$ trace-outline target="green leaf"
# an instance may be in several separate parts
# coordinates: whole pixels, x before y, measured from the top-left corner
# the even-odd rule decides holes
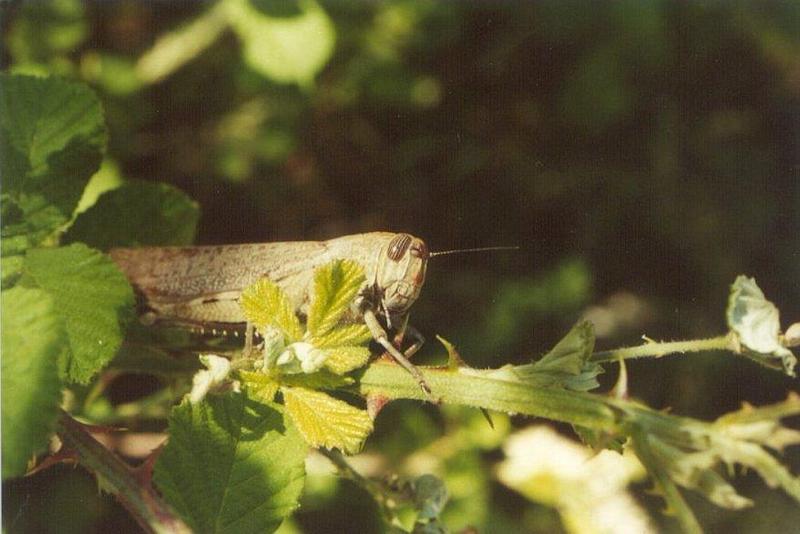
[[[514,372],[524,379],[532,378],[537,380],[537,385],[543,385],[543,379],[551,385],[557,385],[578,391],[588,391],[599,386],[596,378],[602,371],[602,367],[598,364],[588,361],[594,349],[594,328],[591,322],[585,320],[575,325],[565,337],[549,352],[542,358],[532,364],[514,367]]]
[[[373,431],[373,422],[365,410],[361,410],[323,393],[300,387],[282,388],[286,409],[306,442],[313,447],[337,448],[348,454],[353,454],[360,451],[366,438]]]
[[[170,505],[180,514],[194,532],[213,533],[260,533],[274,531],[287,516],[298,507],[298,500],[304,484],[304,462],[307,449],[296,429],[287,421],[280,405],[258,403],[241,394],[234,393],[224,396],[211,396],[206,401],[193,405],[186,401],[174,408],[169,421],[169,440],[155,466],[153,480]]]
[[[66,347],[66,340],[52,299],[41,289],[17,287],[2,293],[2,468],[3,478],[18,476],[25,472],[27,462],[33,454],[45,448],[49,436],[54,430],[61,394],[61,386],[58,376],[57,358]]]
[[[361,345],[371,340],[372,336],[367,326],[361,323],[346,325],[332,329],[320,337],[313,337],[310,343],[319,348],[329,348],[350,345]]]
[[[262,373],[250,371],[239,371],[239,377],[246,390],[248,397],[263,403],[269,403],[273,401],[280,385],[272,376]]]
[[[313,296],[308,315],[307,329],[313,337],[319,338],[324,336],[336,326],[355,298],[365,280],[363,269],[358,263],[348,260],[336,260],[319,268],[315,271]]]
[[[244,59],[250,67],[267,77],[282,83],[295,83],[302,86],[310,86],[316,74],[328,61],[333,52],[335,37],[335,29],[331,20],[314,0],[299,0],[297,4],[301,12],[295,16],[283,17],[271,16],[262,9],[267,3],[244,0],[225,0],[225,5],[230,23],[234,31],[242,41],[244,46]]]
[[[25,272],[31,276],[38,286],[47,291],[53,299],[57,313],[64,323],[70,349],[63,369],[66,379],[73,382],[86,383],[113,358],[123,339],[125,325],[133,316],[134,294],[125,277],[108,257],[81,244],[74,244],[66,247],[30,250],[26,256]]]
[[[296,387],[302,387],[317,390],[323,389],[332,390],[338,389],[352,385],[355,381],[353,378],[332,373],[325,369],[309,374],[302,373],[281,375],[280,380],[281,384],[285,386]]]
[[[732,285],[726,315],[729,328],[737,334],[739,342],[745,350],[745,355],[764,365],[774,368],[779,363],[787,375],[794,376],[794,368],[796,364],[796,357],[781,343],[779,312],[775,305],[767,300],[753,278],[740,275]]]
[[[280,329],[289,342],[299,341],[303,336],[303,331],[292,305],[285,293],[273,282],[267,279],[261,279],[244,290],[240,298],[240,304],[247,320],[251,323],[261,328],[272,327]]]
[[[32,237],[32,244],[36,244],[70,219],[86,184],[99,167],[106,142],[106,131],[99,101],[92,91],[86,86],[64,80],[0,74],[0,173],[3,177],[4,193],[21,211],[22,221],[3,221],[23,223]]]
[[[122,186],[125,182],[121,175],[119,166],[113,159],[106,157],[103,161],[99,170],[92,176],[84,189],[81,197],[73,215],[73,218],[86,211],[94,205],[102,194],[113,190]]]
[[[11,287],[22,273],[24,262],[24,256],[10,256],[12,257],[3,256],[0,265],[0,269],[2,269],[2,287],[6,288]]]
[[[341,375],[364,366],[369,360],[371,353],[367,347],[359,346],[344,346],[325,350],[328,355],[325,361],[324,366],[335,374]]]
[[[199,206],[178,189],[163,183],[130,182],[100,196],[95,204],[77,218],[64,237],[64,242],[80,241],[103,251],[116,246],[124,247],[186,245],[193,243],[199,218]]]

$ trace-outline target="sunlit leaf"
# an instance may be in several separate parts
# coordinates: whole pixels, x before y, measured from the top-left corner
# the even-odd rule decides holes
[[[248,321],[259,327],[272,327],[280,329],[290,342],[298,341],[304,336],[300,323],[288,298],[275,283],[267,279],[262,279],[243,290],[240,300],[241,307]]]
[[[282,389],[287,411],[305,440],[312,447],[338,448],[349,455],[360,451],[366,438],[373,431],[373,422],[365,410],[361,410],[321,392],[299,387]]]
[[[365,279],[363,269],[358,263],[348,260],[336,260],[315,270],[313,295],[308,317],[307,327],[310,334],[317,338],[324,336],[335,327],[349,307],[360,289]]]
[[[134,294],[130,284],[112,261],[105,255],[82,244],[77,243],[66,247],[43,249],[34,249],[28,252],[24,268],[26,273],[53,298],[56,312],[64,323],[70,349],[63,369],[67,380],[80,383],[86,383],[111,360],[122,343],[125,327],[133,317]]]
[[[339,326],[318,337],[314,337],[310,340],[314,345],[320,348],[326,348],[343,346],[348,345],[358,345],[363,344],[371,340],[372,336],[367,326],[362,323]]]
[[[25,472],[27,462],[33,454],[44,449],[57,419],[61,397],[61,384],[58,377],[57,358],[68,347],[54,301],[42,289],[17,287],[2,292],[2,399],[2,468],[3,478],[18,476]]]
[[[156,486],[168,501],[195,532],[214,533],[258,533],[274,531],[285,517],[297,508],[304,481],[304,462],[307,449],[301,437],[278,405],[255,402],[235,393],[222,396],[212,396],[197,404],[185,402],[174,408],[169,421],[169,441],[158,458],[153,477]]]
[[[293,16],[274,16],[267,12],[268,3],[251,0],[225,0],[229,20],[235,32],[242,41],[244,48],[244,57],[250,67],[267,77],[282,83],[295,83],[302,86],[307,86],[311,84],[317,72],[325,65],[332,54],[335,40],[335,29],[330,19],[318,4],[312,0],[299,0],[297,4],[301,11]]]
[[[357,346],[344,346],[325,350],[327,353],[327,358],[324,363],[325,367],[334,373],[339,374],[343,374],[366,365],[371,355],[370,351],[367,347]]]

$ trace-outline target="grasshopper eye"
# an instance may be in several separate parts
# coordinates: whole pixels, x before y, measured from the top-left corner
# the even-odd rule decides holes
[[[399,261],[405,254],[412,242],[412,236],[408,234],[397,234],[390,242],[387,251],[388,258],[394,261]]]

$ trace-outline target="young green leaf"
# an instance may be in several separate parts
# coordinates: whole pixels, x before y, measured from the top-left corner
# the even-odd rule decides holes
[[[66,339],[52,299],[42,289],[17,287],[2,292],[2,438],[2,468],[3,478],[22,475],[25,471],[27,462],[33,454],[45,448],[49,436],[54,429],[59,410],[58,406],[61,399],[61,389],[56,362],[61,352],[66,349]]]
[[[775,305],[767,300],[753,278],[740,275],[735,281],[731,288],[726,316],[729,327],[738,336],[738,340],[745,350],[745,355],[766,366],[773,367],[780,363],[785,373],[793,377],[796,358],[781,342],[779,312]]]
[[[63,238],[64,243],[79,241],[102,250],[117,246],[124,247],[149,246],[190,245],[194,239],[199,218],[199,206],[178,189],[163,183],[129,182],[118,188],[102,194],[94,205],[76,219]]]
[[[586,391],[596,388],[599,384],[595,378],[603,371],[600,365],[589,361],[593,351],[595,342],[593,325],[586,320],[575,325],[565,337],[549,352],[539,360],[531,364],[515,367],[514,372],[523,378],[535,380],[537,385],[557,385],[578,391]]]
[[[348,454],[360,452],[364,441],[373,429],[373,423],[366,411],[361,410],[321,392],[300,387],[282,388],[282,391],[287,411],[305,440],[311,447],[337,448]]]
[[[334,328],[323,335],[319,337],[313,337],[310,343],[319,348],[329,348],[345,346],[352,346],[364,344],[373,338],[367,326],[363,324],[351,324]]]
[[[336,260],[315,270],[313,295],[308,317],[307,329],[313,337],[318,338],[325,336],[335,327],[356,296],[365,279],[363,269],[358,263],[348,260]]]
[[[86,184],[99,167],[106,144],[106,130],[100,103],[92,91],[84,85],[59,79],[0,74],[0,173],[3,177],[4,196],[20,210],[21,219],[4,219],[3,224],[19,223],[17,234],[24,230],[31,237],[30,244],[34,246],[70,219]]]
[[[300,323],[294,312],[294,308],[288,298],[275,283],[267,279],[262,279],[243,290],[240,300],[241,306],[248,321],[259,327],[274,327],[280,329],[286,337],[288,342],[295,342],[301,340],[303,333]]]
[[[247,393],[248,397],[263,403],[269,403],[273,401],[280,385],[275,379],[268,375],[263,373],[251,371],[239,371],[238,375]]]
[[[335,374],[341,375],[364,366],[369,360],[371,353],[367,347],[357,346],[343,346],[326,350],[328,355],[325,361],[324,366]]]
[[[234,393],[222,396],[212,396],[197,404],[185,402],[174,408],[169,423],[169,441],[157,461],[153,477],[155,484],[167,500],[195,532],[214,533],[258,533],[274,531],[286,516],[296,509],[304,481],[304,462],[307,449],[301,437],[278,405],[254,402],[242,394]]]
[[[126,324],[133,316],[134,295],[131,287],[125,277],[107,256],[82,244],[77,243],[66,247],[30,250],[26,257],[25,272],[30,275],[37,285],[53,297],[57,313],[63,321],[70,347],[63,370],[67,381],[86,383],[113,358],[122,341]]]

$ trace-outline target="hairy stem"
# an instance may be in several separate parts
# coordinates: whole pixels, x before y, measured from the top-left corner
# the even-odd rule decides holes
[[[713,338],[683,341],[663,342],[656,342],[648,341],[642,345],[592,353],[591,360],[598,363],[645,357],[661,357],[669,354],[706,351],[711,350],[734,350],[731,340],[727,334]]]
[[[489,372],[470,369],[451,370],[436,368],[419,368],[432,390],[432,396],[442,404],[457,404],[509,413],[515,413],[546,418],[604,431],[613,431],[617,425],[617,414],[600,395],[578,392],[557,388],[535,388],[523,382],[493,378]],[[395,399],[429,400],[412,376],[399,366],[392,363],[377,361],[367,367],[359,381],[360,394]]]
[[[97,476],[103,488],[109,490],[132,515],[145,531],[157,534],[189,533],[190,529],[174,514],[150,484],[144,483],[138,478],[133,470],[94,438],[83,425],[64,412],[60,418],[58,432],[65,446],[78,454],[78,461]]]

